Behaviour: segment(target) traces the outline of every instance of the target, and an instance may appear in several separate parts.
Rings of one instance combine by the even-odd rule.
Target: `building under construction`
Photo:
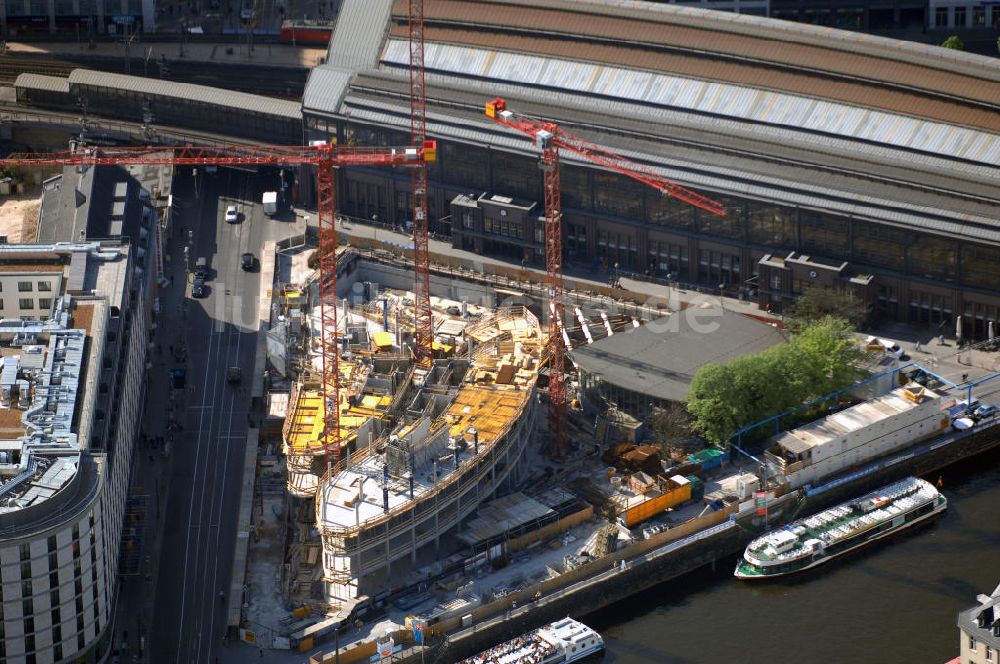
[[[371,304],[342,311],[340,335],[344,349],[339,366],[339,460],[327,475],[324,433],[324,398],[319,371],[306,370],[293,389],[283,432],[289,492],[294,496],[314,499],[315,523],[322,540],[323,578],[327,602],[338,605],[385,588],[396,577],[438,556],[442,537],[485,500],[514,487],[523,478],[521,459],[534,429],[536,414],[536,383],[546,339],[535,316],[524,307],[503,308],[479,316],[446,316],[435,310],[435,359],[429,367],[421,366],[408,355],[401,326],[390,325],[389,316]],[[319,315],[307,319],[308,369],[318,368]]]

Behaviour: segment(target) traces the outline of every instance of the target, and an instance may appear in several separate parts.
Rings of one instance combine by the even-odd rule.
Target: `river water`
[[[957,464],[939,474],[950,506],[943,516],[804,574],[760,583],[738,582],[732,577],[736,556],[718,563],[715,573],[708,568],[664,584],[584,619],[604,636],[608,647],[605,661],[617,664],[659,663],[666,664],[841,663],[864,664],[913,663],[941,664],[958,655],[957,612],[975,605],[977,593],[990,593],[1000,581],[1000,449]],[[924,478],[936,482],[939,476]]]

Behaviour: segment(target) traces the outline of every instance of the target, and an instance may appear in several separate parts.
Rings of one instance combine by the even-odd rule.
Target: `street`
[[[247,250],[258,256],[269,222],[259,209],[261,176],[221,168],[216,175],[178,176],[174,192],[179,201],[174,221],[176,242],[171,267],[176,291],[187,281],[185,304],[160,312],[163,335],[177,339],[170,347],[174,354],[186,355],[186,388],[173,391],[179,397],[173,418],[181,427],[169,445],[168,470],[162,484],[167,484],[162,539],[150,556],[159,563],[153,565],[154,598],[144,598],[153,606],[148,638],[149,662],[212,662],[225,632],[225,604],[219,592],[229,587],[233,554],[244,447],[246,438],[257,329],[257,304],[260,274],[240,269],[240,255]],[[190,276],[186,274],[183,246],[190,241],[189,264],[205,258],[210,269],[209,292],[203,300],[190,298]],[[153,414],[168,408],[152,385],[147,409]],[[227,205],[237,205],[241,221],[229,225],[221,219]],[[227,383],[227,367],[241,367],[242,381],[238,384]],[[122,606],[123,617],[136,608]],[[165,432],[150,430],[151,436]]]

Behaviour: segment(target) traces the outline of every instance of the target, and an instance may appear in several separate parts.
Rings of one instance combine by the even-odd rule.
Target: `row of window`
[[[48,0],[29,0],[25,2],[21,0],[7,1],[8,16],[49,16],[49,5]],[[142,0],[103,0],[104,14],[108,16],[124,14],[138,16],[142,16]],[[87,0],[55,0],[54,11],[54,16],[80,16],[88,14],[91,10]]]
[[[989,662],[993,662],[993,650],[991,646],[985,644],[985,661]],[[974,652],[978,651],[977,650],[977,641],[975,637],[969,635],[969,649]]]
[[[936,7],[934,11],[934,27],[941,28],[973,28],[1000,27],[1000,7],[982,6],[973,5],[971,6]]]
[[[21,310],[32,310],[36,308],[36,300],[32,298],[18,298],[18,308]],[[52,306],[52,298],[37,298],[37,308],[44,311],[51,310]],[[4,303],[2,298],[0,298],[0,311],[4,310]]]
[[[17,286],[18,292],[32,292],[37,287],[38,292],[52,292],[52,281],[39,281],[35,282],[31,281],[18,281]],[[0,280],[0,292],[3,292],[3,282]]]

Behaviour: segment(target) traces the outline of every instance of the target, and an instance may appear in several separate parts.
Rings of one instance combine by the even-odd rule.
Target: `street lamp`
[[[718,286],[720,293],[720,306],[723,311],[725,310],[724,305],[724,292],[725,284],[721,282]]]

